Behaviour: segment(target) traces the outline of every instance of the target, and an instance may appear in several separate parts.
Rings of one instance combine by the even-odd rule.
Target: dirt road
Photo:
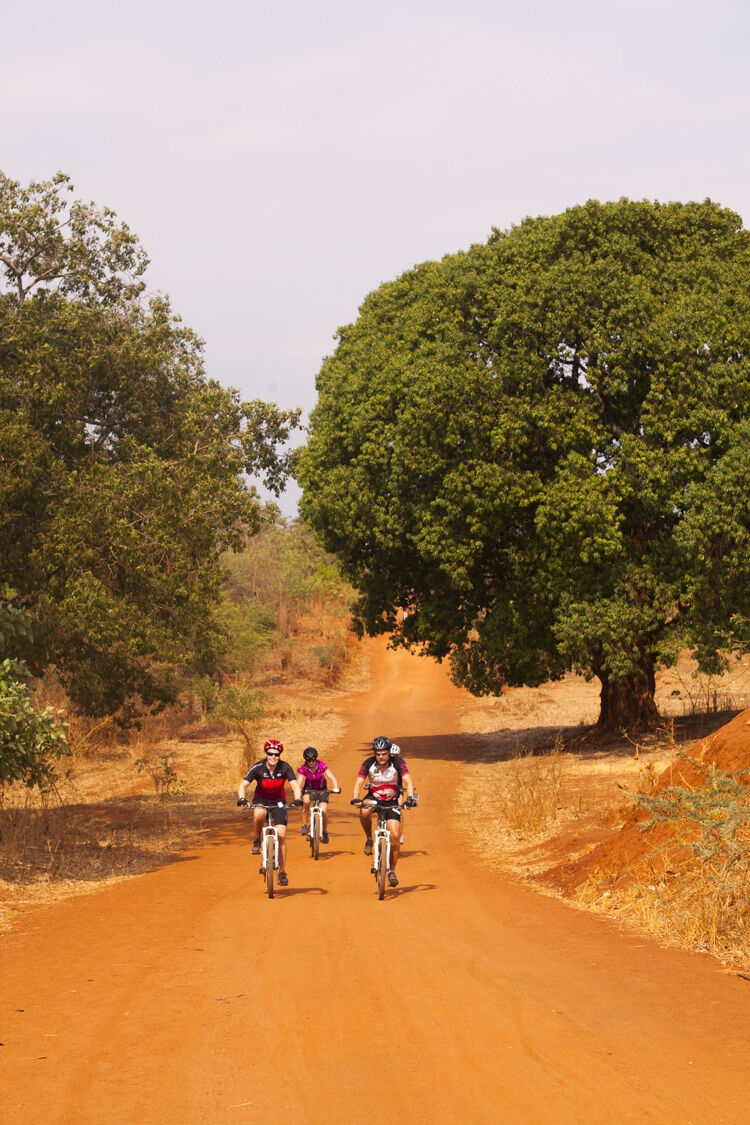
[[[292,818],[288,890],[267,901],[239,812],[217,831],[211,844],[147,875],[91,896],[37,911],[0,942],[0,1118],[6,1125],[35,1119],[46,1123],[173,1122],[415,1122],[592,1123],[750,1123],[750,982],[722,974],[710,958],[667,951],[474,865],[451,826],[451,794],[468,747],[456,733],[459,695],[436,665],[374,645],[373,690],[351,698],[346,744],[326,755],[346,789],[332,811],[332,843],[314,864]],[[355,814],[347,798],[366,744],[378,732],[399,740],[423,803],[409,818],[399,891],[378,903]]]

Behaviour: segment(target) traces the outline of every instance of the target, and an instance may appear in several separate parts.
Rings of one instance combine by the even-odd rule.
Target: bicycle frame
[[[318,800],[311,799],[310,803],[309,822],[309,831],[308,836],[311,849],[314,855],[314,844],[317,836],[318,841],[322,838],[323,832],[323,810]]]
[[[324,807],[319,795],[321,791],[308,789],[304,791],[309,799],[309,818],[308,841],[313,859],[317,860],[319,856],[319,848],[325,830]],[[340,787],[325,791],[328,795],[340,793]]]
[[[385,865],[386,871],[390,871],[391,845],[391,835],[387,823],[385,809],[378,808],[378,824],[373,834],[373,857],[376,858],[381,854],[379,848],[385,846]],[[384,841],[384,844],[380,844],[379,841]]]
[[[258,873],[265,879],[268,897],[273,899],[274,893],[274,873],[279,867],[279,856],[280,842],[274,815],[277,809],[287,809],[293,806],[283,802],[270,805],[255,802],[249,806],[252,809],[260,807],[266,811],[266,820],[261,833],[261,865]]]

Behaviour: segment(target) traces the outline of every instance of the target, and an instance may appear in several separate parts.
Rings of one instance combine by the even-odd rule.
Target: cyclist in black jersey
[[[259,854],[261,830],[267,815],[268,806],[286,801],[285,782],[292,786],[296,804],[301,804],[301,789],[293,769],[288,763],[279,761],[284,747],[278,740],[271,739],[264,744],[265,759],[254,764],[239,784],[237,805],[248,806],[247,793],[251,784],[255,782],[255,790],[252,797],[255,836],[252,847],[252,854]],[[287,846],[285,837],[288,817],[287,809],[277,809],[273,812],[279,838],[279,872],[278,881],[280,886],[287,886],[286,862]]]

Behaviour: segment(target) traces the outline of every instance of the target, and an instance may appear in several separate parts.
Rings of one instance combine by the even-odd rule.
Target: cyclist
[[[239,784],[237,805],[248,806],[247,792],[253,781],[256,787],[252,797],[255,836],[252,846],[252,854],[259,854],[261,830],[270,806],[286,800],[285,782],[289,781],[292,787],[296,803],[301,803],[301,791],[293,769],[289,764],[280,760],[284,749],[281,741],[270,739],[264,743],[265,760],[259,761],[252,766]],[[279,868],[278,881],[280,886],[287,886],[286,861],[287,848],[285,836],[288,818],[287,809],[276,809],[274,815],[279,838]]]
[[[354,787],[352,804],[360,804],[360,820],[365,836],[364,853],[372,856],[373,846],[373,819],[377,814],[373,807],[361,803],[361,794],[364,786],[368,782],[370,797],[388,805],[387,822],[391,837],[391,869],[388,874],[390,887],[399,886],[395,870],[400,850],[401,809],[404,804],[409,807],[416,803],[413,799],[414,787],[406,762],[399,754],[393,754],[394,744],[386,736],[378,736],[370,743],[373,754],[362,763]]]
[[[322,844],[329,844],[327,803],[329,799],[328,782],[334,792],[340,792],[336,779],[326,764],[320,760],[317,749],[309,745],[303,752],[304,763],[298,768],[298,778],[302,793],[303,807],[301,832],[303,836],[307,834],[309,826],[310,795],[315,795],[321,803],[323,822]]]

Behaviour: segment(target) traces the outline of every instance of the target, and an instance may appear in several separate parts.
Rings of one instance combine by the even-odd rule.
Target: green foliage
[[[738,216],[713,204],[662,204],[588,202],[552,218],[531,219],[462,253],[419,266],[367,297],[356,323],[339,330],[337,351],[322,366],[308,444],[297,458],[303,513],[361,593],[357,614],[360,628],[450,659],[454,678],[477,693],[500,691],[504,685],[535,685],[575,668],[602,681],[602,722],[629,725],[654,721],[654,667],[672,662],[681,645],[692,646],[703,669],[717,668],[725,651],[750,637],[750,517],[747,482],[750,458],[750,242]],[[415,609],[402,623],[396,609],[405,602]]]
[[[139,302],[146,259],[136,239],[109,211],[65,200],[71,186],[61,175],[26,189],[0,176],[0,260],[9,289],[0,293],[0,573],[6,602],[32,612],[36,629],[21,653],[36,674],[53,664],[72,700],[90,715],[122,711],[125,720],[143,706],[161,705],[175,696],[174,666],[209,667],[226,643],[215,618],[223,582],[222,553],[240,548],[261,523],[262,507],[256,490],[246,484],[246,474],[260,474],[272,491],[282,486],[288,458],[278,452],[299,416],[262,402],[245,402],[204,375],[201,342],[172,312],[165,297]]]
[[[69,752],[65,725],[61,717],[50,707],[40,711],[34,705],[28,669],[23,663],[5,655],[21,637],[28,637],[30,624],[28,615],[0,603],[0,793],[6,785],[19,782],[28,788],[49,786],[56,779],[55,761]]]

